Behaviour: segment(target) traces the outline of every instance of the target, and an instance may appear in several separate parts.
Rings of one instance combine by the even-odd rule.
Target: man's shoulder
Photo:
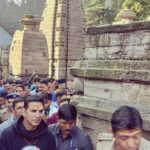
[[[91,140],[87,133],[82,130],[78,127],[75,127],[75,128],[74,132],[73,137],[77,143],[79,143],[81,147],[81,149],[92,150],[93,150],[93,145]]]
[[[7,120],[3,122],[0,124],[0,129],[8,125],[6,124],[9,124],[9,121]]]
[[[75,139],[78,139],[78,141],[86,141],[84,142],[89,141],[90,143],[91,140],[88,134],[82,130],[78,127],[75,127],[74,135],[73,135]]]
[[[98,138],[97,146],[96,150],[102,150],[100,149],[107,150],[114,150],[114,139],[112,134],[110,133],[99,133]]]
[[[8,120],[6,121],[1,124],[0,125],[0,135],[3,131],[3,130],[7,129],[9,127],[14,123],[9,120]]]
[[[116,150],[112,147],[114,147],[114,141],[99,141],[97,144],[96,150]]]
[[[48,126],[48,130],[50,131],[54,134],[56,134],[58,132],[59,128],[58,124],[56,123],[57,124],[53,124]]]
[[[0,136],[3,137],[8,137],[6,136],[10,137],[14,131],[13,126],[11,125],[9,126],[8,126],[0,130]]]
[[[141,138],[141,141],[140,150],[150,150],[150,141],[147,140],[143,138]]]
[[[88,134],[78,127],[75,127],[75,135],[80,135],[78,136],[84,137],[88,136]]]

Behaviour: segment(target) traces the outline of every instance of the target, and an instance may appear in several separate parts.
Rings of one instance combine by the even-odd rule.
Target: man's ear
[[[109,130],[113,137],[115,138],[115,135],[111,127],[110,126]]]
[[[25,113],[26,111],[24,107],[22,114],[23,117],[25,117]]]
[[[16,112],[14,111],[16,110],[12,107],[11,111],[12,109],[12,113]]]

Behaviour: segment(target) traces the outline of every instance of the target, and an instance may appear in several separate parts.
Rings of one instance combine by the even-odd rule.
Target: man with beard
[[[56,143],[57,150],[93,150],[93,147],[90,139],[89,136],[82,131],[77,127],[76,126],[77,114],[77,110],[75,106],[70,104],[65,104],[59,109],[58,114],[58,124],[55,124],[49,127],[50,131],[54,134]]]
[[[143,125],[141,116],[140,115],[140,114],[136,108],[128,106],[122,106],[116,110],[112,115],[111,120],[112,135],[113,135],[111,140],[110,135],[108,135],[106,136],[104,142],[101,137],[101,139],[98,144],[97,146],[97,150],[150,150],[150,142],[141,137],[142,135],[142,125]],[[113,137],[114,135],[114,139]]]
[[[1,135],[0,140],[0,149],[3,150],[23,150],[28,148],[29,149],[35,149],[46,150],[50,149],[51,150],[55,150],[56,148],[55,139],[51,132],[48,131],[48,127],[46,123],[42,120],[43,114],[43,110],[44,108],[43,103],[43,99],[37,96],[28,96],[25,98],[24,105],[24,110],[25,108],[23,115],[18,119],[16,123],[15,123],[10,127],[4,130]]]

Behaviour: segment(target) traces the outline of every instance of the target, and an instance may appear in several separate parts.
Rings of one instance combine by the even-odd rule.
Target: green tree
[[[105,0],[101,1],[103,0],[87,0],[84,8],[85,12],[85,18],[88,25],[94,25],[98,26],[96,25],[107,24],[111,24],[113,21],[118,11],[118,8],[119,10],[121,5],[123,1],[124,0],[113,0],[111,4],[112,5],[106,6],[105,5]]]
[[[121,11],[126,8],[128,8],[135,12],[136,13],[136,17],[135,20],[140,21],[138,20],[143,20],[147,19],[147,18],[150,14],[150,1],[148,0],[125,0],[123,4],[122,3],[122,7],[120,11]],[[118,17],[117,19],[119,19]]]

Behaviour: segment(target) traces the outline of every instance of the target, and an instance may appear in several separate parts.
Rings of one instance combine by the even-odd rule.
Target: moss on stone
[[[129,61],[121,60],[123,61],[117,60],[100,60],[94,61],[96,60],[82,60],[84,61],[80,61],[81,65],[78,64],[78,67],[73,68],[72,67],[70,71],[71,75],[80,77],[96,79],[116,80],[125,81],[142,82],[149,83],[150,81],[150,71],[149,73],[150,68],[149,61]]]
[[[124,33],[131,32],[139,30],[150,30],[150,21],[142,21],[140,22],[133,22],[129,24],[113,25],[106,25],[98,27],[92,27],[88,28],[86,32],[88,33],[86,34],[93,35],[97,35],[107,33]]]

